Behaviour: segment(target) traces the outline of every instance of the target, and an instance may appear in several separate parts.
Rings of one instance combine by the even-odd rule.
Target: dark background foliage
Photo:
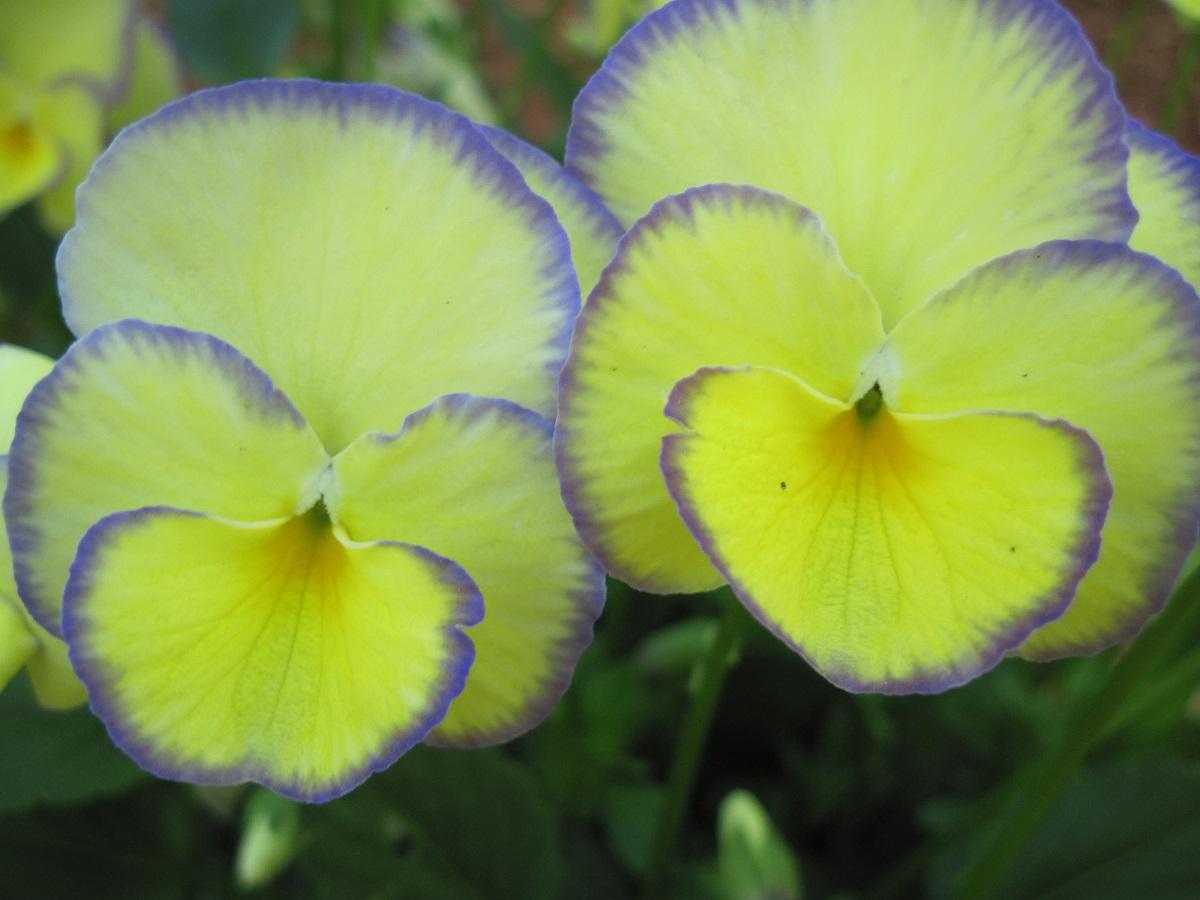
[[[852,696],[832,687],[763,630],[748,620],[715,716],[664,893],[700,898],[959,896],[981,887],[1003,897],[1105,898],[1200,897],[1200,593],[1192,589],[1132,650],[1039,666],[1012,659],[968,686],[934,697]],[[613,582],[605,614],[567,697],[544,726],[503,748],[472,752],[418,749],[350,795],[323,806],[302,808],[254,787],[209,789],[153,780],[114,750],[87,710],[55,715],[38,709],[22,676],[0,695],[0,893],[16,897],[223,897],[618,898],[642,893],[673,749],[696,684],[698,660],[710,653],[720,616],[746,616],[722,597],[650,597]],[[387,81],[434,96],[560,153],[573,97],[621,30],[640,13],[639,1],[527,0],[518,3],[344,0],[166,0],[149,8],[170,30],[193,87],[276,73]],[[1164,123],[1188,149],[1200,150],[1200,86],[1188,71],[1198,46],[1159,0],[1070,0],[1069,5],[1119,73],[1118,86],[1133,113],[1151,125]],[[67,345],[53,278],[54,245],[28,209],[0,221],[0,337],[56,355]]]

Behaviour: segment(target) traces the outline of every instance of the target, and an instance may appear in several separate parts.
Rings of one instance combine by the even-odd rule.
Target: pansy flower
[[[676,0],[630,30],[577,100],[566,162],[631,229],[581,314],[561,384],[558,456],[565,497],[586,542],[614,575],[651,592],[693,592],[729,583],[750,611],[833,682],[850,690],[937,691],[973,678],[1011,651],[1036,660],[1092,652],[1129,637],[1164,603],[1196,535],[1200,464],[1200,313],[1195,292],[1175,267],[1196,276],[1196,185],[1185,156],[1136,130],[1130,175],[1126,117],[1079,26],[1057,4],[1037,0]]]
[[[102,149],[107,135],[176,96],[180,88],[178,72],[168,44],[157,27],[138,13],[138,4],[129,0],[14,0],[0,4],[0,216],[36,197],[39,216],[49,230],[62,234],[73,222],[75,190]]]
[[[204,783],[258,781],[294,798],[317,801],[341,794],[418,742],[470,747],[505,740],[539,723],[564,690],[602,604],[603,574],[579,542],[559,497],[551,443],[557,377],[580,301],[566,238],[552,209],[468,121],[440,106],[390,88],[265,80],[193,94],[121,133],[80,190],[78,223],[65,239],[57,263],[66,319],[80,339],[31,394],[19,416],[5,500],[20,596],[45,629],[64,635],[93,707],[118,745],[154,774]]]
[[[0,690],[23,668],[27,671],[35,696],[42,706],[52,709],[68,709],[82,704],[86,698],[83,687],[70,666],[65,643],[42,628],[29,614],[20,601],[12,573],[12,562],[6,534],[0,544]],[[0,445],[7,451],[12,440],[16,417],[30,389],[51,370],[53,360],[35,352],[11,345],[0,345]],[[7,456],[0,457],[0,476],[7,480]]]

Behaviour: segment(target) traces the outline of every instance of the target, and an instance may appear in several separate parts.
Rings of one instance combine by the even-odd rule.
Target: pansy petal
[[[62,164],[62,174],[49,189],[37,198],[37,209],[42,223],[50,233],[61,234],[71,227],[75,214],[75,192],[104,146],[104,109],[91,89],[79,82],[64,82],[38,96],[33,115],[33,126],[41,133],[49,135],[56,143]]]
[[[584,540],[610,572],[629,583],[658,593],[709,590],[722,581],[680,521],[657,468],[661,437],[676,428],[661,413],[672,384],[704,365],[759,364],[793,371],[827,395],[849,399],[860,376],[860,364],[883,339],[878,308],[860,280],[848,273],[816,216],[784,198],[752,188],[709,185],[663,201],[628,233],[580,317],[563,380],[556,442],[565,498]]]
[[[31,350],[11,344],[0,344],[0,452],[6,453],[12,441],[17,416],[27,396],[35,384],[48,374],[55,362],[51,358]]]
[[[0,216],[30,200],[62,175],[65,162],[59,147],[51,135],[36,127],[31,120],[27,101],[19,85],[0,68]]]
[[[311,505],[328,458],[299,413],[260,370],[230,346],[206,335],[128,320],[99,329],[77,343],[33,391],[21,412],[9,462],[9,482],[4,504],[22,599],[41,625],[57,635],[61,595],[78,542],[94,523],[108,514],[154,504],[169,504],[246,521],[263,521],[288,516]]]
[[[0,4],[0,62],[15,77],[30,87],[42,86],[65,77],[84,79],[108,98],[118,93],[128,69],[131,45],[134,7],[132,0],[37,0],[33,2],[10,1]]]
[[[552,205],[568,236],[582,295],[585,299],[595,285],[603,268],[612,259],[623,230],[619,222],[594,193],[547,154],[501,129],[489,126],[479,126],[495,149],[501,152],[518,168],[530,187]]]
[[[36,623],[21,603],[12,572],[12,561],[7,533],[0,520],[0,689],[17,669],[9,669],[14,659],[23,659],[39,704],[50,709],[68,709],[82,704],[86,699],[85,691],[69,662],[66,644]],[[11,352],[19,349],[4,344],[0,349],[0,373],[15,360]],[[0,457],[0,494],[7,483],[7,457]],[[35,367],[40,360],[49,368],[51,361],[37,354],[22,351],[32,359],[20,361]]]
[[[449,391],[503,396],[551,415],[555,409],[555,383],[579,300],[567,239],[549,205],[530,191],[516,169],[466,119],[426,100],[383,86],[264,80],[194,93],[121,133],[98,163],[79,194],[79,224],[65,240],[58,262],[65,315],[78,335],[106,321],[129,316],[205,331],[234,344],[270,372],[334,453],[368,430],[396,431],[407,414]]]
[[[1131,152],[1129,164],[1129,190],[1140,217],[1129,243],[1135,249],[1152,255],[1174,267],[1194,286],[1200,285],[1200,159],[1181,150],[1172,140],[1131,121],[1126,135]]]
[[[562,503],[555,475],[550,422],[508,402],[459,395],[443,398],[411,416],[395,437],[368,433],[334,459],[337,493],[330,512],[355,540],[391,539],[417,543],[458,562],[478,584],[487,607],[487,618],[471,632],[477,657],[465,689],[431,737],[438,743],[473,746],[504,741],[533,727],[545,717],[568,686],[578,658],[588,644],[603,602],[604,574],[581,545]]]
[[[277,525],[247,526],[162,507],[112,515],[88,531],[68,585],[63,618],[72,658],[87,687],[92,707],[107,725],[114,741],[143,767],[162,777],[217,784],[254,780],[295,799],[318,801],[340,795],[387,765],[424,736],[462,687],[472,656],[471,643],[459,628],[479,621],[483,607],[473,583],[457,566],[420,548],[399,544],[354,544],[342,541],[319,511]]]
[[[1064,241],[1021,252],[987,265],[942,294],[895,330],[887,350],[897,376],[894,403],[899,410],[927,413],[980,409],[1013,410],[1064,419],[1089,432],[1103,450],[1116,495],[1105,527],[1101,557],[1085,579],[1072,606],[1061,619],[1035,633],[1022,649],[1023,655],[1044,659],[1094,652],[1136,633],[1147,618],[1162,607],[1196,538],[1200,497],[1200,306],[1194,291],[1170,267],[1119,245]]]
[[[181,65],[169,40],[159,24],[149,19],[141,19],[137,24],[134,36],[134,56],[128,89],[119,101],[107,112],[107,130],[111,134],[152,113],[181,94],[184,88]]]
[[[16,600],[0,595],[0,691],[18,673],[37,649],[37,640],[29,628]]]
[[[942,417],[899,416],[883,410],[866,420],[856,408],[829,400],[786,373],[764,368],[702,369],[674,389],[667,412],[690,430],[665,437],[662,458],[667,484],[689,526],[748,609],[834,683],[849,690],[932,693],[963,682],[992,666],[1035,627],[1061,614],[1098,549],[1100,529],[1111,492],[1099,449],[1086,434],[1067,425],[1022,415],[976,414]]]
[[[694,185],[716,182],[748,183],[780,192],[822,216],[851,270],[863,276],[879,301],[889,327],[935,292],[997,255],[1055,238],[1127,239],[1136,219],[1125,184],[1124,113],[1084,34],[1068,13],[1052,0],[678,0],[645,18],[625,35],[576,101],[566,161],[625,223],[643,214],[656,199]]]

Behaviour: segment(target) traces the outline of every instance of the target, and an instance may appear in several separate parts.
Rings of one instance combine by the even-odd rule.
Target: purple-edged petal
[[[409,417],[398,435],[367,434],[335,458],[336,495],[330,500],[332,516],[357,540],[398,540],[421,544],[458,562],[479,585],[487,608],[486,620],[470,633],[478,654],[463,694],[452,704],[444,722],[431,735],[431,740],[442,745],[474,746],[499,742],[523,733],[543,720],[568,686],[578,658],[589,643],[604,597],[604,573],[583,547],[562,504],[555,475],[550,423],[532,412],[504,401],[460,395],[443,398]]]
[[[167,508],[150,508],[106,517],[85,536],[65,594],[64,625],[73,663],[86,684],[93,710],[104,720],[114,741],[140,765],[159,776],[215,785],[254,780],[295,799],[320,802],[341,794],[390,764],[428,732],[462,688],[474,651],[460,628],[480,621],[483,604],[471,579],[456,565],[417,546],[383,542],[364,544],[347,541],[331,528],[321,509],[276,525],[248,526]]]
[[[555,381],[580,302],[567,239],[549,205],[530,190],[516,169],[461,115],[391,87],[296,81],[247,82],[191,94],[121,133],[98,162],[80,192],[78,225],[63,242],[58,265],[65,315],[77,335],[113,319],[133,317],[205,331],[235,345],[266,369],[306,417],[331,453],[370,430],[395,431],[408,413],[451,391],[503,396],[551,416],[555,409]]]
[[[11,453],[4,506],[21,598],[42,626],[58,635],[61,596],[78,543],[88,529],[105,515],[148,505],[167,504],[244,521],[267,521],[289,516],[314,502],[317,482],[329,459],[301,415],[263,372],[231,346],[207,335],[127,320],[96,330],[77,343],[33,390],[20,413]]]
[[[501,152],[518,168],[530,187],[552,205],[570,239],[572,257],[577,273],[582,296],[587,298],[605,266],[612,259],[623,230],[619,222],[594,193],[547,154],[503,130],[488,126],[479,126],[495,149]]]
[[[1045,245],[992,262],[937,297],[897,328],[880,360],[880,370],[895,373],[891,397],[897,409],[923,414],[979,409],[1004,409],[1064,419],[1088,432],[1101,446],[1115,491],[1098,562],[1084,580],[1064,617],[1033,634],[1021,653],[1037,660],[1093,652],[1132,636],[1164,604],[1195,541],[1200,520],[1200,300],[1174,269],[1121,245],[1063,241]]]
[[[810,208],[825,221],[851,270],[861,274],[880,302],[888,328],[934,293],[980,264],[1013,250],[1058,238],[1126,239],[1137,219],[1126,191],[1125,113],[1079,25],[1053,0],[677,0],[643,19],[619,42],[576,101],[566,154],[568,169],[578,174],[626,224],[640,217],[658,199],[696,185],[717,182],[747,183],[778,192]]]
[[[556,442],[564,498],[586,543],[612,574],[643,589],[661,593],[700,591],[720,585],[721,578],[681,522],[662,481],[657,462],[662,436],[677,429],[661,413],[672,384],[704,365],[762,364],[793,372],[829,396],[849,399],[860,380],[862,365],[884,339],[878,308],[862,281],[848,272],[821,223],[811,212],[779,196],[753,188],[713,184],[662,201],[628,233],[580,317],[562,380]]]
[[[668,487],[692,533],[750,611],[834,683],[849,690],[895,693],[940,691],[966,681],[993,666],[1036,627],[1061,615],[1099,549],[1100,531],[1112,492],[1099,448],[1082,430],[1031,416],[989,413],[936,417],[893,414],[885,407],[835,403],[790,375],[770,368],[703,369],[675,386],[666,411],[688,430],[663,439],[662,466]]]
[[[1154,256],[1177,269],[1194,286],[1200,286],[1200,159],[1183,151],[1168,137],[1158,134],[1131,120],[1128,126],[1127,137],[1131,152],[1129,164],[1129,191],[1139,214],[1139,220],[1129,242],[1133,248]]]

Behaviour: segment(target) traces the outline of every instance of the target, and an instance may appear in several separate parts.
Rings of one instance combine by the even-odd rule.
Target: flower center
[[[869,424],[877,415],[884,405],[880,384],[876,383],[855,403],[855,409],[862,424]]]

